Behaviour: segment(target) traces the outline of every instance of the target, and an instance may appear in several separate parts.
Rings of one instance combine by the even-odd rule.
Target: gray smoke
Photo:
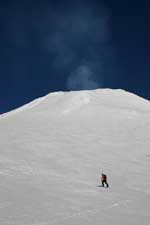
[[[88,89],[93,89],[103,87],[103,83],[105,72],[106,65],[109,60],[109,56],[112,55],[111,51],[110,42],[111,36],[109,26],[109,20],[108,11],[106,8],[102,7],[97,10],[94,6],[81,5],[68,10],[61,11],[49,12],[50,14],[51,21],[53,21],[53,31],[48,33],[46,38],[44,42],[45,46],[49,53],[53,55],[53,67],[61,73],[65,72],[66,76],[67,74],[66,85],[67,89],[71,90]]]
[[[99,85],[94,79],[94,75],[90,68],[88,66],[82,65],[83,66],[79,66],[76,71],[73,72],[68,78],[67,83],[67,87],[69,87],[69,89],[74,90],[78,90],[91,89],[95,89],[99,87]]]
[[[37,66],[40,68],[44,68],[43,76],[49,76],[50,78],[56,76],[56,80],[60,78],[60,82],[65,79],[66,81],[66,88],[70,90],[89,89],[93,89],[103,87],[107,74],[111,69],[111,61],[113,53],[111,43],[111,35],[109,25],[109,11],[103,6],[94,5],[94,3],[80,3],[84,0],[64,6],[60,4],[53,5],[46,1],[42,1],[42,5],[37,3],[30,13],[28,11],[29,1],[25,2],[24,4],[20,3],[17,9],[11,12],[14,13],[12,18],[7,25],[8,29],[8,36],[11,36],[11,41],[15,47],[16,51],[16,55],[12,57],[12,63],[15,77],[16,75],[16,67],[19,75],[24,73],[25,78],[29,76],[26,70],[21,71],[18,65],[25,65],[24,61],[29,65],[27,69],[33,68]],[[28,56],[28,49],[30,49],[30,56]]]

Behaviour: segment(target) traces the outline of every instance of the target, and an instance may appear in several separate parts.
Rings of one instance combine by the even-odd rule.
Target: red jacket
[[[102,174],[101,179],[101,181],[107,181],[107,176],[104,174]]]

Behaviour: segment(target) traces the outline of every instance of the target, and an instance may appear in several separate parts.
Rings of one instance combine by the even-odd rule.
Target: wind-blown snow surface
[[[150,103],[139,97],[121,90],[109,90],[104,90],[52,93],[25,106],[0,117],[0,225],[93,225],[150,225],[150,161]],[[110,187],[109,189],[98,187],[101,171],[108,175]]]

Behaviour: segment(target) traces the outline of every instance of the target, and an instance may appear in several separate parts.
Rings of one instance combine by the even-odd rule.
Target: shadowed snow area
[[[101,89],[92,91],[62,92],[52,93],[20,108],[9,113],[3,114],[0,118],[0,224],[5,225],[93,225],[149,225],[150,217],[150,178],[149,174],[150,168],[150,102],[133,94],[120,90]],[[99,177],[102,172],[108,174],[109,189],[99,187],[100,182]]]

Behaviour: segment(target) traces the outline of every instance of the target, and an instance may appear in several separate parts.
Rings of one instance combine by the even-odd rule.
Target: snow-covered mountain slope
[[[150,178],[149,174],[150,170],[150,103],[139,97],[121,90],[115,90],[104,89],[92,91],[66,92],[53,93],[36,100],[25,106],[6,114],[0,116],[0,225],[75,225],[79,224],[84,225],[121,225],[149,225],[150,221]],[[109,189],[98,187],[99,183],[99,177],[102,172],[108,174]]]

